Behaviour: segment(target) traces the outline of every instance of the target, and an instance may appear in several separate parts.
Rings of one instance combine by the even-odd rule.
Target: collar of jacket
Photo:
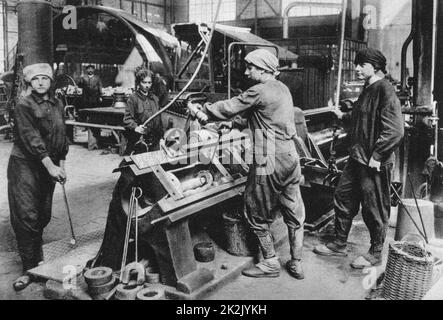
[[[153,98],[153,94],[150,90],[147,95],[144,94],[139,90],[136,91],[138,97],[144,101],[148,98],[152,100]]]
[[[53,96],[49,95],[49,99],[47,100],[44,99],[33,92],[32,91],[31,96],[36,103],[39,104],[43,103],[43,102],[47,101],[54,105],[56,104],[55,100]]]

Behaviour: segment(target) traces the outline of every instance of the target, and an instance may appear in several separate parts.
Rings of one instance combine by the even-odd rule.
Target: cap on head
[[[26,66],[23,70],[23,72],[24,78],[26,82],[31,82],[32,79],[36,76],[37,76],[41,75],[49,77],[52,81],[53,79],[53,72],[52,68],[49,64],[45,63],[36,63],[38,64],[34,64]]]
[[[385,56],[378,50],[370,48],[366,48],[357,52],[354,63],[356,65],[362,65],[365,63],[369,63],[374,66],[375,70],[380,70],[386,73],[386,69],[387,61]]]
[[[90,68],[95,69],[95,66],[91,64],[90,64],[86,66],[86,69],[92,69]]]
[[[255,66],[273,74],[277,76],[279,74],[278,69],[279,65],[279,61],[277,57],[269,51],[265,49],[258,49],[251,52],[245,57],[245,61]]]

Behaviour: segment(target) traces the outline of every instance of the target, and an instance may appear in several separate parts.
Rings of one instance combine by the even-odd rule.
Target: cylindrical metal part
[[[18,20],[18,53],[24,56],[23,67],[37,63],[49,63],[51,66],[53,62],[53,34],[52,11],[51,3],[46,1],[34,0],[22,0],[17,4]]]

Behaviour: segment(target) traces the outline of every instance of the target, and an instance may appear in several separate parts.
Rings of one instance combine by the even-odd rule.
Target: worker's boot
[[[313,251],[318,255],[327,256],[346,257],[347,255],[347,244],[336,240],[325,245],[324,244],[316,246]]]
[[[280,263],[278,258],[276,255],[272,236],[269,232],[267,234],[259,236],[258,237],[260,248],[263,254],[263,260],[254,266],[250,268],[243,271],[242,273],[244,276],[258,278],[268,278],[279,277],[280,271]]]
[[[288,261],[286,265],[286,269],[291,276],[299,280],[301,280],[305,278],[301,263],[303,248],[304,229],[302,225],[302,228],[296,229],[288,227],[288,237],[290,246],[291,260]]]
[[[371,247],[367,253],[363,255],[358,257],[354,260],[352,261],[351,266],[352,268],[357,269],[364,269],[370,267],[380,266],[382,263],[382,253],[383,245],[371,245]]]

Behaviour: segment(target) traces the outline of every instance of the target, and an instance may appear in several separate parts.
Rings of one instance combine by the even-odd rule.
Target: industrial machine
[[[233,203],[240,205],[247,177],[250,145],[249,136],[236,130],[224,133],[218,131],[212,126],[191,132],[189,143],[185,137],[185,132],[178,129],[172,129],[165,135],[171,138],[161,143],[161,150],[134,155],[126,158],[124,164],[117,169],[124,176],[128,177],[127,183],[123,183],[117,194],[114,193],[113,201],[119,201],[117,207],[121,210],[120,214],[128,215],[130,196],[130,190],[134,187],[140,188],[142,196],[139,198],[137,211],[139,241],[153,250],[156,262],[161,273],[162,284],[175,287],[180,291],[189,294],[214,278],[213,271],[203,268],[198,268],[193,252],[193,242],[190,229],[190,223],[208,215],[215,221],[217,216]],[[136,218],[134,217],[132,224],[134,225]]]

